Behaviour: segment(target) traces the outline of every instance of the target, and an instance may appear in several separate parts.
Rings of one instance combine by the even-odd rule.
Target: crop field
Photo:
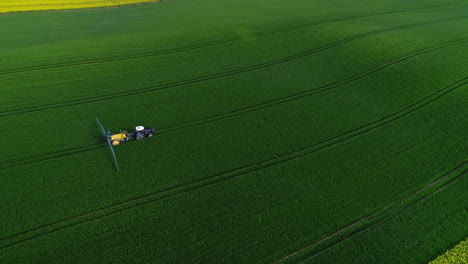
[[[468,2],[455,0],[288,0],[199,1],[169,0],[151,4],[128,5],[117,8],[22,12],[0,15],[0,210],[0,263],[211,263],[429,263],[468,237]],[[136,125],[153,126],[159,130],[159,136],[114,146],[121,171],[116,171],[109,147],[96,122],[96,116],[109,131],[132,130]],[[93,5],[105,1],[85,1]]]
[[[77,9],[82,8],[110,7],[115,6],[148,2],[155,2],[155,0],[72,0],[74,1],[68,0],[2,0],[0,3],[0,13],[11,12],[26,11],[49,10]]]
[[[464,264],[468,263],[468,239],[459,244],[455,247],[454,248],[449,250],[445,253],[433,261],[432,261],[428,264]]]

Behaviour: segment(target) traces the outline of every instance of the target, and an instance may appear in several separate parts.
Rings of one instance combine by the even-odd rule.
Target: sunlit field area
[[[157,2],[154,0],[72,0],[6,0],[2,0],[0,3],[0,13],[11,12],[26,11],[49,10],[74,9],[85,8],[108,7],[148,2]]]

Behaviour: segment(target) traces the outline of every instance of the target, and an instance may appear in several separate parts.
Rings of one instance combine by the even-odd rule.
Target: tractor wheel
[[[153,134],[152,133],[148,133],[147,136],[148,137],[153,137]]]
[[[120,141],[116,140],[114,140],[110,143],[112,143],[112,145],[116,146],[114,145],[119,145],[120,143]]]
[[[135,135],[136,140],[140,140],[144,138],[144,135],[140,133],[139,133]]]

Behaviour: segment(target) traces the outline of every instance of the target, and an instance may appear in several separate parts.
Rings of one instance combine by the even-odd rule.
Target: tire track
[[[128,56],[113,57],[93,60],[80,61],[76,62],[51,64],[24,68],[11,69],[0,71],[0,76],[3,75],[27,72],[50,70],[71,67],[107,63],[111,62],[135,59],[141,58],[158,56],[162,55],[175,53],[215,46],[245,39],[258,37],[260,36],[290,31],[313,26],[323,24],[371,17],[378,16],[416,11],[450,6],[465,2],[463,1],[444,4],[434,5],[426,7],[403,10],[398,10],[374,13],[363,15],[347,16],[349,17],[329,19],[280,28],[255,33],[248,36],[242,36],[210,41],[189,46],[176,48],[144,53]]]
[[[60,150],[47,153],[40,155],[35,156],[31,156],[21,159],[16,159],[7,161],[0,164],[0,171],[3,170],[21,166],[49,160],[67,156],[95,150],[108,146],[104,143],[95,143],[93,144]]]
[[[425,98],[401,110],[381,119],[343,134],[309,146],[262,161],[246,165],[242,167],[228,171],[220,173],[184,184],[182,184],[157,192],[147,194],[107,206],[44,225],[17,233],[0,239],[0,242],[16,238],[19,236],[34,233],[29,236],[1,245],[0,249],[7,248],[37,238],[75,226],[86,223],[90,223],[98,220],[130,209],[144,206],[170,197],[174,197],[192,191],[219,183],[280,164],[314,153],[323,149],[331,147],[391,123],[408,115],[439,99],[445,95],[467,84],[468,82],[468,77],[465,78],[452,84]],[[48,231],[48,227],[54,227]],[[63,224],[62,226],[53,226]]]
[[[415,202],[417,203],[424,200],[450,185],[451,184],[467,171],[465,167],[468,163],[467,161],[452,170],[435,181],[425,186],[417,191],[412,193],[408,196],[390,204],[384,207],[380,210],[353,223],[334,232],[327,236],[315,241],[312,243],[307,245],[280,259],[274,261],[272,264],[277,264],[285,261],[321,244],[322,243],[335,237],[346,231],[350,230],[359,225],[367,221],[379,216],[388,211],[395,208],[405,202],[413,198],[436,185],[448,179],[450,180],[442,184],[443,185]],[[463,170],[465,168],[465,171],[453,179],[449,179],[453,175],[458,172]],[[348,238],[346,238],[331,246],[327,247],[327,249],[333,246],[342,242]],[[369,226],[357,232],[359,233],[371,227],[370,226]],[[307,259],[298,263],[301,263],[311,259],[312,257]],[[325,249],[320,251],[321,252],[327,250]],[[320,253],[316,253],[315,256]],[[376,223],[372,224],[375,225]]]
[[[327,91],[348,84],[394,65],[424,54],[443,48],[468,42],[468,38],[461,39],[421,50],[389,62],[383,64],[377,67],[337,82],[326,85],[318,88],[305,91],[283,97],[255,105],[242,108],[206,118],[193,121],[180,125],[167,128],[160,131],[160,134],[168,133],[221,120],[240,115],[249,113],[271,107],[315,94]],[[105,147],[107,145],[100,143],[49,153],[35,157],[5,162],[0,164],[0,170],[31,164],[37,162],[45,161],[70,155],[91,151]],[[65,153],[59,156],[58,153]],[[93,148],[90,146],[97,146]]]
[[[73,100],[61,103],[49,104],[45,105],[0,112],[0,117],[8,116],[45,110],[66,107],[101,101],[124,97],[146,93],[160,90],[164,90],[197,83],[244,73],[273,66],[295,60],[308,56],[357,39],[385,32],[393,31],[415,27],[432,24],[441,22],[445,22],[468,18],[466,15],[457,17],[434,20],[389,28],[372,31],[348,37],[321,47],[296,54],[272,61],[219,73],[204,76],[177,82],[167,84],[159,86],[155,86],[138,89],[93,97]]]
[[[297,93],[280,98],[254,105],[206,118],[197,120],[184,124],[164,129],[164,132],[169,132],[176,131],[181,129],[205,124],[211,122],[256,111],[281,104],[312,95],[318,93],[324,92],[353,82],[397,64],[405,61],[443,48],[468,42],[468,38],[462,39],[436,46],[424,49],[386,63],[372,69],[353,76],[315,89],[312,89]]]
[[[315,253],[311,256],[306,259],[299,262],[302,263],[309,260],[331,248],[343,242],[348,240],[362,232],[387,221],[403,212],[420,203],[424,201],[443,190],[457,181],[468,174],[468,170],[466,169],[459,175],[442,186],[434,191],[414,202],[409,204],[398,210],[392,214],[360,230],[354,232],[344,238],[336,243],[326,247],[323,249]]]

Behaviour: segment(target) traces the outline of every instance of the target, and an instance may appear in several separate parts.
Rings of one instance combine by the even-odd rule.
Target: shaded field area
[[[6,263],[427,263],[468,236],[468,30],[468,4],[464,1],[371,1],[249,0],[227,1],[171,1],[150,5],[133,5],[115,9],[94,9],[65,12],[29,12],[0,16],[0,136],[0,186],[0,259]],[[97,116],[109,130],[131,129],[136,125],[154,126],[160,130],[160,136],[115,147],[121,170],[115,172],[111,154],[95,120]]]

